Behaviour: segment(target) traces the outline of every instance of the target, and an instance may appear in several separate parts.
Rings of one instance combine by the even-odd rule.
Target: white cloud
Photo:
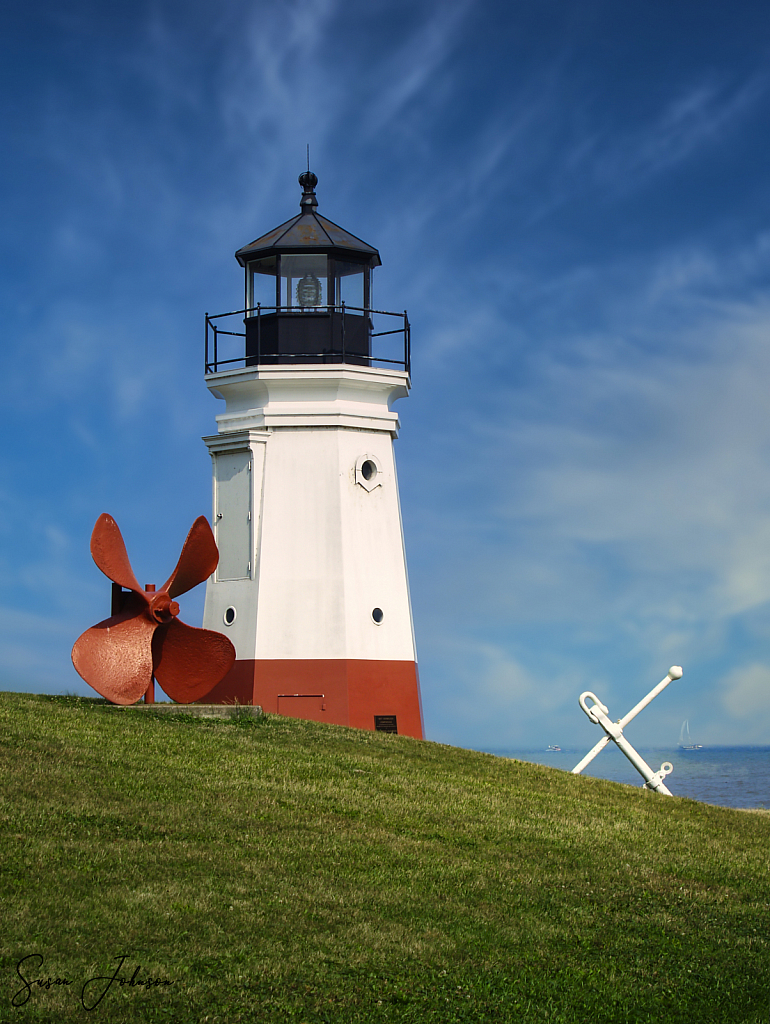
[[[557,733],[565,721],[564,708],[581,689],[576,689],[576,673],[565,666],[557,666],[545,652],[538,672],[526,667],[509,646],[446,633],[439,628],[432,636],[424,635],[423,639],[433,652],[433,657],[444,673],[442,685],[422,692],[429,697],[426,724],[432,738],[439,739],[454,728],[454,723],[462,720],[467,744],[501,748],[526,745],[535,742],[551,728]],[[533,733],[533,721],[538,723]]]
[[[598,303],[593,332],[513,340],[527,382],[522,386],[505,371],[485,377],[484,401],[471,403],[468,377],[445,367],[477,367],[477,351],[501,350],[506,340],[501,320],[480,310],[475,334],[470,317],[433,333],[430,364],[447,394],[430,464],[421,466],[422,489],[433,510],[412,540],[433,570],[428,582],[421,567],[420,653],[443,683],[433,698],[449,701],[456,719],[491,737],[508,729],[525,745],[528,732],[547,742],[546,722],[552,721],[562,737],[576,734],[575,696],[594,681],[586,676],[593,659],[603,699],[623,714],[674,663],[685,664],[686,679],[636,730],[641,737],[675,736],[690,701],[698,701],[704,741],[743,740],[719,717],[719,691],[708,661],[729,646],[735,623],[770,603],[770,418],[766,409],[770,383],[770,296],[757,292],[738,301],[699,297],[705,281],[736,279],[736,264],[755,270],[765,258],[762,245],[752,242],[741,250],[687,256],[695,270],[659,287],[674,259],[670,248],[642,274],[631,265],[594,269],[592,287]],[[464,638],[479,645],[470,665],[446,657],[447,637],[439,626],[447,607],[464,607]],[[554,320],[569,319],[572,279],[553,291]],[[615,679],[604,674],[608,660],[623,669]],[[403,410],[404,438],[408,437],[409,417]],[[759,726],[752,734],[758,743],[766,734]]]
[[[770,666],[763,663],[752,663],[733,670],[719,682],[721,703],[728,716],[742,725],[739,742],[747,743],[770,744]]]
[[[701,609],[728,616],[770,598],[770,479],[766,471],[770,432],[766,398],[770,385],[770,300],[762,298],[750,305],[724,304],[705,315],[697,309],[684,329],[659,329],[654,351],[645,353],[632,343],[635,323],[628,321],[629,339],[622,343],[597,335],[538,357],[538,378],[521,404],[516,388],[495,392],[494,408],[473,416],[471,444],[476,448],[475,474],[490,516],[556,546],[604,546],[637,577],[653,575],[680,593],[689,573],[697,592],[688,594]],[[443,337],[450,352],[459,342]]]

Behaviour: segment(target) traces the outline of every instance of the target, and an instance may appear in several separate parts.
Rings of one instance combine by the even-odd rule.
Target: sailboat
[[[679,749],[686,750],[700,750],[704,746],[701,744],[692,744],[689,729],[689,720],[684,720],[681,727],[678,745]]]

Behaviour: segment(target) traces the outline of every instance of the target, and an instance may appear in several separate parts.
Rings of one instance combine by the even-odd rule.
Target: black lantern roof
[[[235,255],[241,265],[245,267],[249,261],[272,254],[293,252],[328,253],[333,251],[374,267],[381,265],[381,259],[376,249],[329,220],[316,213],[317,201],[314,189],[318,179],[313,172],[307,171],[299,176],[299,183],[304,187],[300,203],[300,214],[238,250]]]

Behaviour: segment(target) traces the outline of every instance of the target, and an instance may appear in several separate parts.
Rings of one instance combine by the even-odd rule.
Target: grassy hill
[[[367,1022],[495,1022],[719,1022],[768,1022],[770,1012],[770,815],[724,809],[429,742],[275,717],[213,721],[112,708],[97,700],[0,693],[2,943],[0,1020],[146,1022]]]

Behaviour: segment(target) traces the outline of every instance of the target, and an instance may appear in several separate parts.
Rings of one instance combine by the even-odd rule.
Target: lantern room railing
[[[399,313],[342,305],[326,306],[301,310],[296,307],[258,305],[252,308],[205,316],[205,374],[213,374],[225,369],[278,363],[285,364],[309,362],[349,363],[374,367],[395,367],[410,373],[410,327],[407,312]],[[278,340],[280,330],[296,334],[296,329],[309,324],[310,317],[317,321],[308,335],[312,340],[308,351],[283,351]],[[393,318],[401,320],[400,326],[390,329]],[[226,319],[240,316],[240,324]],[[245,330],[228,329],[244,325]],[[373,339],[382,339],[373,345]]]

